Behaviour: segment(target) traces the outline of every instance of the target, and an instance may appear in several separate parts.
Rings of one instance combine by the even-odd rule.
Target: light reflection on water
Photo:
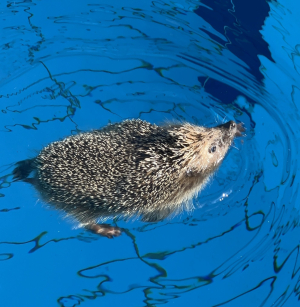
[[[36,306],[110,306],[155,306],[162,304],[177,306],[296,306],[300,296],[299,217],[298,141],[299,137],[299,40],[298,35],[300,6],[292,1],[257,3],[259,14],[250,20],[246,2],[233,1],[156,1],[144,3],[135,1],[98,3],[82,1],[71,2],[45,1],[10,2],[1,8],[1,68],[0,72],[1,96],[0,131],[4,146],[0,147],[1,155],[1,190],[0,225],[1,303],[5,306],[20,306],[24,301]],[[11,164],[35,155],[42,146],[70,134],[95,128],[128,118],[141,118],[157,124],[173,118],[212,126],[229,119],[245,122],[247,136],[242,143],[238,141],[209,185],[195,201],[197,208],[193,213],[155,224],[117,222],[126,230],[120,238],[113,240],[102,239],[74,227],[56,212],[45,208],[34,191],[24,183],[11,183]]]

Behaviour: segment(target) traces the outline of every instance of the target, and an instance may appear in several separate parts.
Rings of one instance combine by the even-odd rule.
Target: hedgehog
[[[108,125],[100,129],[73,135],[52,143],[42,149],[36,157],[18,162],[13,172],[14,181],[24,181],[32,184],[39,193],[44,201],[78,222],[80,226],[100,235],[112,238],[120,235],[122,231],[119,227],[115,227],[105,223],[110,218],[122,218],[126,220],[133,218],[139,218],[145,222],[158,222],[170,216],[174,216],[184,210],[189,211],[194,210],[192,198],[202,190],[210,178],[218,168],[232,144],[235,137],[240,137],[245,130],[242,123],[238,124],[232,121],[211,128],[185,123],[170,123],[160,126],[138,119]]]

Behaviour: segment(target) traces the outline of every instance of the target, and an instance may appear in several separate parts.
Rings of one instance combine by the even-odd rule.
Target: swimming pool
[[[207,306],[298,306],[300,297],[299,167],[297,159],[299,155],[300,52],[299,45],[299,21],[300,5],[291,0],[265,1],[260,0],[146,1],[65,1],[27,0],[0,4],[1,19],[0,78],[1,187],[0,228],[0,298],[2,306]],[[27,183],[13,182],[11,173],[16,162],[36,155],[43,146],[68,135],[101,127],[128,118],[139,118],[158,124],[168,120],[182,120],[211,127],[228,120],[243,122],[247,130],[245,139],[236,141],[222,165],[203,192],[194,201],[195,211],[158,223],[116,221],[118,225],[126,230],[119,239],[109,240],[79,229],[62,215],[43,204],[36,192]]]

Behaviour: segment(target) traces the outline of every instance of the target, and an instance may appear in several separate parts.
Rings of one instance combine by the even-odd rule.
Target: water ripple
[[[5,281],[0,288],[2,306],[18,306],[27,301],[36,306],[44,306],[45,300],[62,307],[99,304],[121,306],[193,305],[201,300],[201,306],[296,306],[300,298],[300,249],[298,156],[299,152],[300,54],[298,31],[299,3],[286,0],[265,2],[219,1],[155,1],[144,3],[134,1],[98,3],[82,1],[25,1],[11,2],[1,6],[0,132],[2,140],[0,178],[0,223],[2,227],[0,242],[1,277]],[[97,128],[127,118],[141,118],[158,124],[171,118],[211,126],[230,119],[245,122],[247,137],[236,143],[209,185],[194,202],[196,209],[192,215],[184,214],[172,220],[151,224],[117,222],[125,230],[123,236],[115,240],[105,240],[77,229],[57,212],[44,208],[34,191],[24,183],[13,183],[11,173],[15,162],[34,156],[46,144],[70,134]],[[17,284],[23,284],[22,295],[8,295]]]

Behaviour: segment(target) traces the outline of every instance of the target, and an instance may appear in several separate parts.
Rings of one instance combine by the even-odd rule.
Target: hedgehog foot
[[[107,224],[90,224],[85,227],[94,233],[103,236],[104,236],[110,239],[120,236],[122,232],[120,228],[118,227],[111,226]]]

